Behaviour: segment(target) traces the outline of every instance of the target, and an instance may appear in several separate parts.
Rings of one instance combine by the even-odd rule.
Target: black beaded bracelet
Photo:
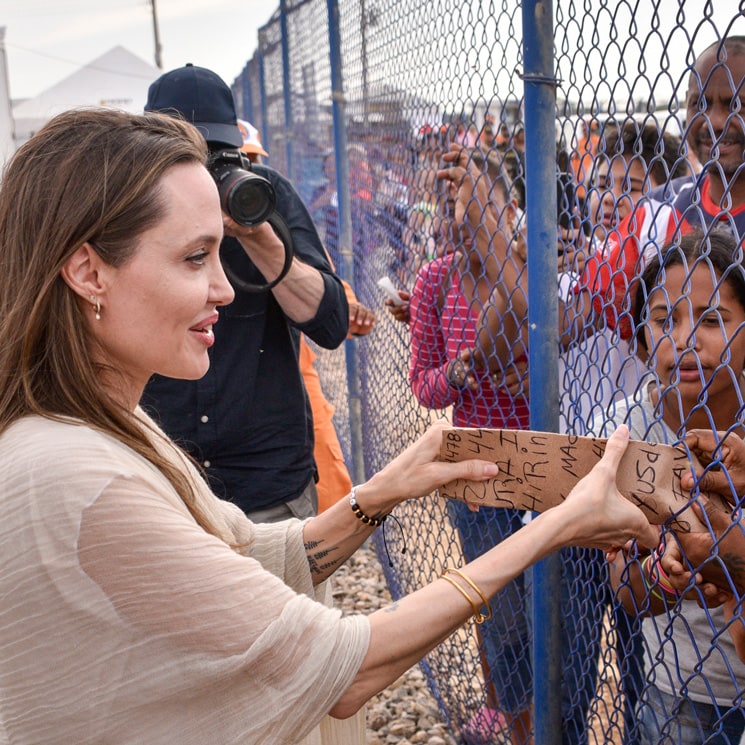
[[[356,491],[357,487],[353,486],[349,496],[349,500],[351,508],[356,517],[365,524],[373,527],[377,527],[383,523],[386,519],[387,515],[383,515],[382,517],[376,518],[371,517],[364,513],[357,503],[356,498]]]

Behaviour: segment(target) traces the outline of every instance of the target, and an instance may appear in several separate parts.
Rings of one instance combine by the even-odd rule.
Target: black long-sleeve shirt
[[[210,369],[200,381],[174,380],[155,375],[146,388],[142,403],[169,435],[187,449],[203,465],[215,493],[237,503],[245,512],[267,508],[297,498],[314,475],[312,415],[298,365],[299,335],[303,333],[324,348],[336,348],[346,337],[348,326],[348,305],[342,284],[331,269],[316,230],[305,206],[288,180],[267,166],[256,165],[253,170],[271,180],[277,196],[277,210],[290,228],[296,258],[322,272],[325,289],[315,318],[299,325],[287,318],[271,292],[251,294],[237,288],[234,302],[220,310],[220,321],[215,327],[215,343],[210,352]],[[220,255],[242,279],[257,284],[266,282],[236,239],[224,238]]]

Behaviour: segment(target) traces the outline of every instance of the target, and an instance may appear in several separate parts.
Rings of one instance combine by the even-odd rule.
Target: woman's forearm
[[[472,617],[475,613],[472,604],[447,580],[440,578],[423,588],[370,615],[371,637],[368,652],[355,680],[331,712],[336,717],[350,716],[371,697],[391,683]],[[567,543],[567,519],[559,507],[545,513],[480,557],[460,569],[489,599],[531,564]],[[449,574],[452,580],[459,583],[477,605],[481,605],[478,595],[457,575]]]
[[[324,512],[304,523],[303,538],[314,583],[318,584],[333,574],[378,527],[378,522],[403,501],[429,494],[437,487],[458,478],[480,481],[496,476],[498,469],[495,464],[476,459],[457,463],[441,462],[439,458],[443,432],[451,428],[441,421],[432,426],[425,435],[367,481],[353,489],[357,509],[353,510],[348,494]]]
[[[374,531],[376,526],[364,522],[353,513],[347,494],[322,513],[307,522],[303,532],[303,540],[314,585],[318,585],[338,570]]]

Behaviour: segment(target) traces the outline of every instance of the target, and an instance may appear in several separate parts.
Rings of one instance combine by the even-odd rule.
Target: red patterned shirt
[[[524,397],[514,397],[504,388],[497,388],[486,371],[477,371],[480,387],[476,390],[454,388],[450,385],[446,374],[449,363],[464,350],[474,348],[477,324],[480,309],[477,302],[472,302],[463,294],[458,276],[453,267],[454,255],[450,254],[425,264],[417,276],[410,300],[411,359],[409,373],[409,381],[416,398],[424,406],[433,410],[453,406],[453,424],[459,426],[527,429],[529,425],[529,403]]]

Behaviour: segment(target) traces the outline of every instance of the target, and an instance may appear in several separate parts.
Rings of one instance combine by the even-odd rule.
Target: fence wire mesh
[[[326,395],[336,408],[335,422],[350,469],[354,461],[352,429],[360,427],[366,476],[381,468],[440,416],[467,427],[530,428],[530,408],[550,371],[529,369],[528,306],[532,292],[558,298],[560,328],[529,318],[558,349],[559,400],[543,402],[558,411],[561,432],[601,436],[628,420],[634,438],[678,444],[690,428],[705,428],[742,437],[742,374],[745,358],[737,320],[745,324],[745,284],[740,266],[745,222],[743,91],[745,56],[743,4],[680,0],[558,0],[553,6],[554,31],[556,202],[540,203],[526,178],[525,139],[538,112],[525,110],[524,50],[522,3],[496,0],[286,0],[259,33],[258,49],[233,87],[243,116],[259,127],[271,165],[291,178],[306,202],[333,262],[379,319],[374,332],[335,351],[315,350]],[[455,736],[468,743],[523,743],[533,714],[547,703],[533,698],[533,675],[560,660],[562,725],[553,743],[739,743],[745,722],[742,709],[745,671],[736,651],[741,581],[708,546],[697,562],[714,562],[735,591],[726,614],[660,590],[657,558],[634,554],[614,571],[626,609],[614,598],[605,557],[595,550],[563,550],[560,588],[561,642],[546,659],[531,660],[535,626],[531,611],[532,570],[495,597],[491,621],[465,626],[425,659],[428,682]],[[400,530],[390,522],[374,538],[394,598],[412,591],[519,530],[526,516],[516,510],[484,509],[476,513],[434,495],[396,509]],[[437,174],[453,143],[467,148],[470,163],[488,183],[489,207],[480,204],[482,226],[494,214],[487,249],[455,223],[453,192]],[[528,250],[556,255],[558,281],[526,289]],[[407,321],[393,319],[377,281],[384,276],[410,295]],[[528,236],[526,226],[536,212],[557,221],[557,234]],[[349,376],[359,383],[360,420],[350,417]],[[647,301],[634,313],[630,301],[645,267],[653,273],[641,279]],[[459,369],[458,356],[464,349],[477,350],[482,366]],[[696,230],[693,243],[662,253],[672,238]],[[727,530],[711,524],[714,538],[726,532],[738,552],[736,519]],[[744,486],[729,473],[737,519]],[[735,37],[717,59],[706,47],[726,37]],[[340,65],[343,90],[333,89],[334,64]],[[341,106],[344,136],[335,128],[334,109]],[[348,183],[336,184],[340,161],[348,172]],[[343,245],[345,218],[351,225],[351,244]],[[712,447],[714,467],[722,464],[723,453]],[[645,349],[630,332],[647,333]],[[338,22],[338,49],[330,25]],[[639,241],[621,240],[635,230]],[[667,529],[662,542],[675,543]]]

